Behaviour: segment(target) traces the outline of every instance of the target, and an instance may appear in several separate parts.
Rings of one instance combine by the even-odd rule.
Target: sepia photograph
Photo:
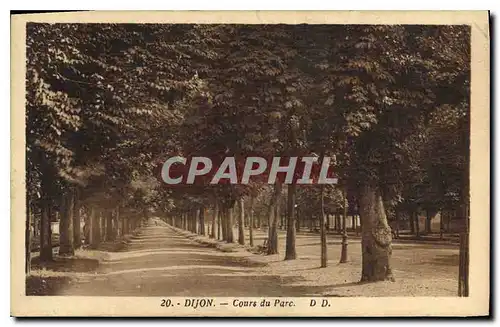
[[[12,302],[12,316],[143,316],[245,316],[485,315],[489,314],[489,111],[489,24],[487,12],[380,13],[314,12],[164,13],[142,13],[86,12],[13,16],[12,61],[12,92],[19,95],[12,104]]]

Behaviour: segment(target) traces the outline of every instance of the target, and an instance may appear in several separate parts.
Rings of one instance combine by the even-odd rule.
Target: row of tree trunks
[[[120,218],[120,212],[119,207],[116,208],[114,216],[112,210],[98,210],[92,206],[88,208],[89,212],[85,230],[87,242],[92,248],[98,248],[102,241],[115,241],[116,239],[129,234],[138,227],[137,219],[128,218],[124,216]]]
[[[38,207],[32,204],[28,205],[28,212],[26,222],[26,256],[25,269],[28,274],[31,269],[31,247],[32,241],[31,230],[33,226],[34,216],[35,210],[39,209],[40,217],[40,261],[47,262],[53,260],[52,230],[51,222],[59,217],[59,250],[58,254],[62,256],[73,256],[75,252],[82,244],[81,223],[80,223],[82,204],[78,197],[78,188],[71,187],[66,190],[66,192],[61,195],[59,205],[59,211],[54,212],[53,208],[54,204],[52,198],[42,195],[38,204]],[[86,223],[84,227],[84,235],[86,242],[93,247],[97,247],[106,235],[106,240],[115,240],[117,235],[124,235],[128,233],[130,229],[130,220],[124,217],[120,220],[119,208],[117,208],[114,217],[112,210],[108,210],[106,219],[102,217],[102,212],[95,210],[93,206],[88,206],[87,211],[88,211]],[[47,194],[47,186],[42,187],[42,194]]]
[[[214,205],[211,220],[208,224],[208,234],[210,238],[222,240],[228,243],[235,243],[234,226],[234,220],[236,218],[238,238],[238,243],[244,245],[245,243],[245,227],[249,227],[250,237],[249,242],[252,247],[254,243],[254,227],[256,226],[254,216],[254,198],[250,196],[250,203],[249,210],[245,211],[244,198],[241,198],[236,201],[221,201],[214,197]],[[202,206],[200,210],[191,210],[180,213],[177,223],[171,223],[176,227],[187,230],[193,233],[197,233],[203,235],[207,234],[205,228],[206,209]],[[279,216],[278,208],[273,204],[272,207],[273,218]],[[277,221],[274,221],[275,230],[277,230]],[[169,221],[174,222],[172,216]],[[233,205],[237,202],[237,206]]]

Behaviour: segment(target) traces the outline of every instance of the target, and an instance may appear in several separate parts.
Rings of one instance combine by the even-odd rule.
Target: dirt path
[[[58,295],[99,296],[259,296],[300,296],[308,292],[304,286],[285,286],[294,282],[294,278],[282,278],[273,274],[261,275],[259,270],[267,264],[247,260],[240,256],[220,252],[215,249],[202,246],[179,235],[166,226],[155,226],[154,221],[147,227],[143,228],[139,235],[132,240],[126,251],[110,253],[108,258],[102,262],[94,274],[82,274],[68,286],[58,291]]]
[[[169,227],[162,221],[153,219],[119,252],[99,252],[100,263],[96,260],[78,258],[67,268],[68,262],[62,262],[64,269],[53,277],[38,278],[33,282],[48,284],[36,295],[115,296],[181,296],[185,297],[220,296],[236,297],[249,296],[261,297],[296,296],[456,296],[457,280],[458,248],[451,246],[442,246],[415,244],[394,244],[392,262],[397,282],[359,283],[361,260],[359,240],[352,240],[349,245],[349,261],[346,265],[337,263],[340,253],[340,239],[332,237],[328,240],[328,268],[319,268],[320,241],[316,235],[297,235],[298,260],[284,261],[285,234],[281,231],[279,235],[280,254],[268,256],[250,253],[237,245],[233,245],[235,252],[223,252],[206,244],[217,242],[201,236],[187,237],[189,233]],[[255,244],[261,244],[266,236],[265,231],[255,230]],[[57,277],[65,282],[56,282]],[[223,241],[219,244],[227,246]]]

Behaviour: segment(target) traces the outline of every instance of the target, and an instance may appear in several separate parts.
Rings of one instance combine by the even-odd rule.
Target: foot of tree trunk
[[[362,223],[362,274],[361,281],[378,281],[389,280],[394,281],[390,260],[391,260],[392,248],[391,244],[392,240],[391,231],[387,221],[381,194],[377,186],[371,185],[363,185],[360,190],[360,195],[359,206]]]
[[[348,261],[348,244],[347,233],[345,233],[342,235],[342,239],[341,254],[340,263],[347,263]]]
[[[271,226],[269,233],[268,244],[267,254],[270,255],[274,254],[278,254],[278,241],[277,226]]]

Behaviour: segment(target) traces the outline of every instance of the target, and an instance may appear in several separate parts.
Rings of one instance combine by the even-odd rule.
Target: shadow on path
[[[265,273],[261,270],[267,264],[252,261],[240,256],[223,253],[212,248],[189,240],[166,227],[151,226],[144,228],[136,235],[118,252],[113,252],[97,267],[96,274],[80,274],[73,283],[65,283],[63,287],[53,289],[49,293],[60,295],[91,296],[252,296],[303,296],[307,294],[310,287],[292,285],[298,282],[297,278],[285,277]]]

